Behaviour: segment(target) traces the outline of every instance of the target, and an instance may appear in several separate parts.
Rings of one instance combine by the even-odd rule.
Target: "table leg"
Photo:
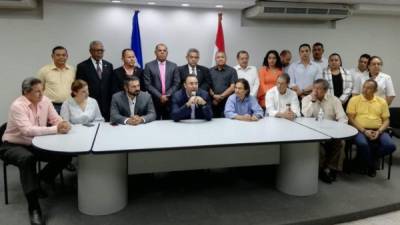
[[[78,156],[78,206],[80,211],[85,214],[92,215],[107,215],[119,211],[125,207],[128,199],[127,192],[127,153],[118,153],[116,154],[87,154]]]
[[[281,144],[280,163],[278,169],[276,186],[278,190],[290,195],[301,196],[308,196],[317,193],[318,189],[318,179],[319,157],[319,142],[313,142],[311,143],[295,143]]]

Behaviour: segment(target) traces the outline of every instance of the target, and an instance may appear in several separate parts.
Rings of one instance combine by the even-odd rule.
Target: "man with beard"
[[[125,79],[124,82],[124,91],[117,92],[113,95],[111,103],[111,115],[110,119],[111,123],[120,124],[133,125],[137,125],[150,122],[156,119],[156,114],[151,96],[146,92],[140,91],[140,82],[138,78],[133,76]]]

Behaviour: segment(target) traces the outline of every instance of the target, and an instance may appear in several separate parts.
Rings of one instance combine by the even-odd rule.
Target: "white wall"
[[[106,47],[105,57],[116,66],[120,66],[120,51],[130,45],[131,23],[134,6],[95,4],[63,3],[44,1],[43,18],[17,18],[9,16],[0,16],[0,60],[1,64],[0,103],[0,121],[5,121],[7,117],[9,104],[20,94],[20,83],[25,77],[34,75],[41,66],[50,62],[50,52],[53,46],[61,44],[68,48],[70,56],[69,63],[74,66],[89,56],[88,49],[89,42],[95,39],[102,40]],[[263,59],[265,53],[270,49],[280,50],[284,48],[290,49],[297,58],[297,46],[304,42],[312,43],[318,41],[325,43],[326,54],[337,52],[341,54],[344,62],[344,66],[348,68],[354,67],[360,54],[365,52],[380,55],[384,61],[384,71],[392,76],[398,93],[400,93],[400,80],[396,69],[400,47],[398,40],[400,36],[400,17],[389,17],[355,16],[338,22],[335,29],[326,25],[308,25],[273,23],[267,21],[254,23],[250,26],[242,26],[241,11],[225,11],[223,21],[226,47],[228,55],[228,64],[235,64],[235,53],[242,48],[250,51],[252,63],[259,66]],[[145,63],[153,58],[154,45],[159,42],[165,42],[169,48],[169,59],[181,65],[185,62],[184,56],[188,48],[195,47],[201,51],[201,63],[207,66],[211,65],[211,58],[217,25],[217,11],[204,9],[141,7],[140,21],[142,40],[142,48]],[[395,100],[394,105],[400,105],[400,97]]]

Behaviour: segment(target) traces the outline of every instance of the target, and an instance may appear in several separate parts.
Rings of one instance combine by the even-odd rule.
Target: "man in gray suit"
[[[140,91],[140,80],[136,77],[129,77],[124,80],[124,91],[117,92],[113,95],[111,103],[111,117],[110,119],[111,123],[117,124],[138,125],[142,123],[147,123],[156,119],[156,115],[153,102],[149,93]]]
[[[164,44],[156,44],[155,51],[156,59],[150,62],[145,65],[144,76],[144,82],[148,91],[151,95],[154,103],[157,114],[157,119],[169,119],[170,117],[169,113],[170,109],[170,98],[179,87],[180,83],[180,79],[179,72],[178,68],[176,64],[167,60],[168,52],[167,46]]]

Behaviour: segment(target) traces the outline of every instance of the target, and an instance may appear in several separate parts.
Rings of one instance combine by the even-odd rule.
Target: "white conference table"
[[[347,124],[339,123],[335,121],[324,119],[322,121],[318,121],[314,118],[298,117],[300,118],[296,118],[294,122],[305,126],[311,129],[313,129],[330,137],[336,139],[345,139],[353,136],[357,134],[357,129],[352,126],[350,126]]]
[[[64,153],[71,154],[76,154],[89,153],[93,146],[93,142],[96,136],[96,133],[98,128],[98,124],[94,124],[96,126],[88,127],[81,125],[72,125],[72,129],[70,130],[68,134],[58,135],[50,135],[38,136],[33,138],[32,145],[42,150]]]
[[[156,121],[138,126],[113,126],[108,123],[101,123],[97,126],[89,128],[80,125],[74,126],[69,134],[35,137],[33,143],[38,148],[51,151],[78,153],[78,204],[81,212],[91,215],[104,215],[116,212],[124,208],[127,203],[127,183],[128,169],[134,173],[164,172],[181,170],[217,168],[240,166],[279,164],[276,185],[277,189],[287,194],[299,196],[306,196],[314,194],[318,191],[319,142],[338,136],[330,136],[328,130],[346,128],[341,137],[346,138],[356,135],[356,130],[347,125],[334,122],[330,123],[328,128],[319,129],[312,125],[308,127],[308,119],[311,125],[313,118],[307,118],[294,122],[282,119],[268,117],[256,122],[245,122],[227,119],[214,119],[210,122],[197,120],[176,122],[170,121]],[[82,143],[81,151],[77,150]],[[129,153],[129,167],[128,164],[128,151]]]

